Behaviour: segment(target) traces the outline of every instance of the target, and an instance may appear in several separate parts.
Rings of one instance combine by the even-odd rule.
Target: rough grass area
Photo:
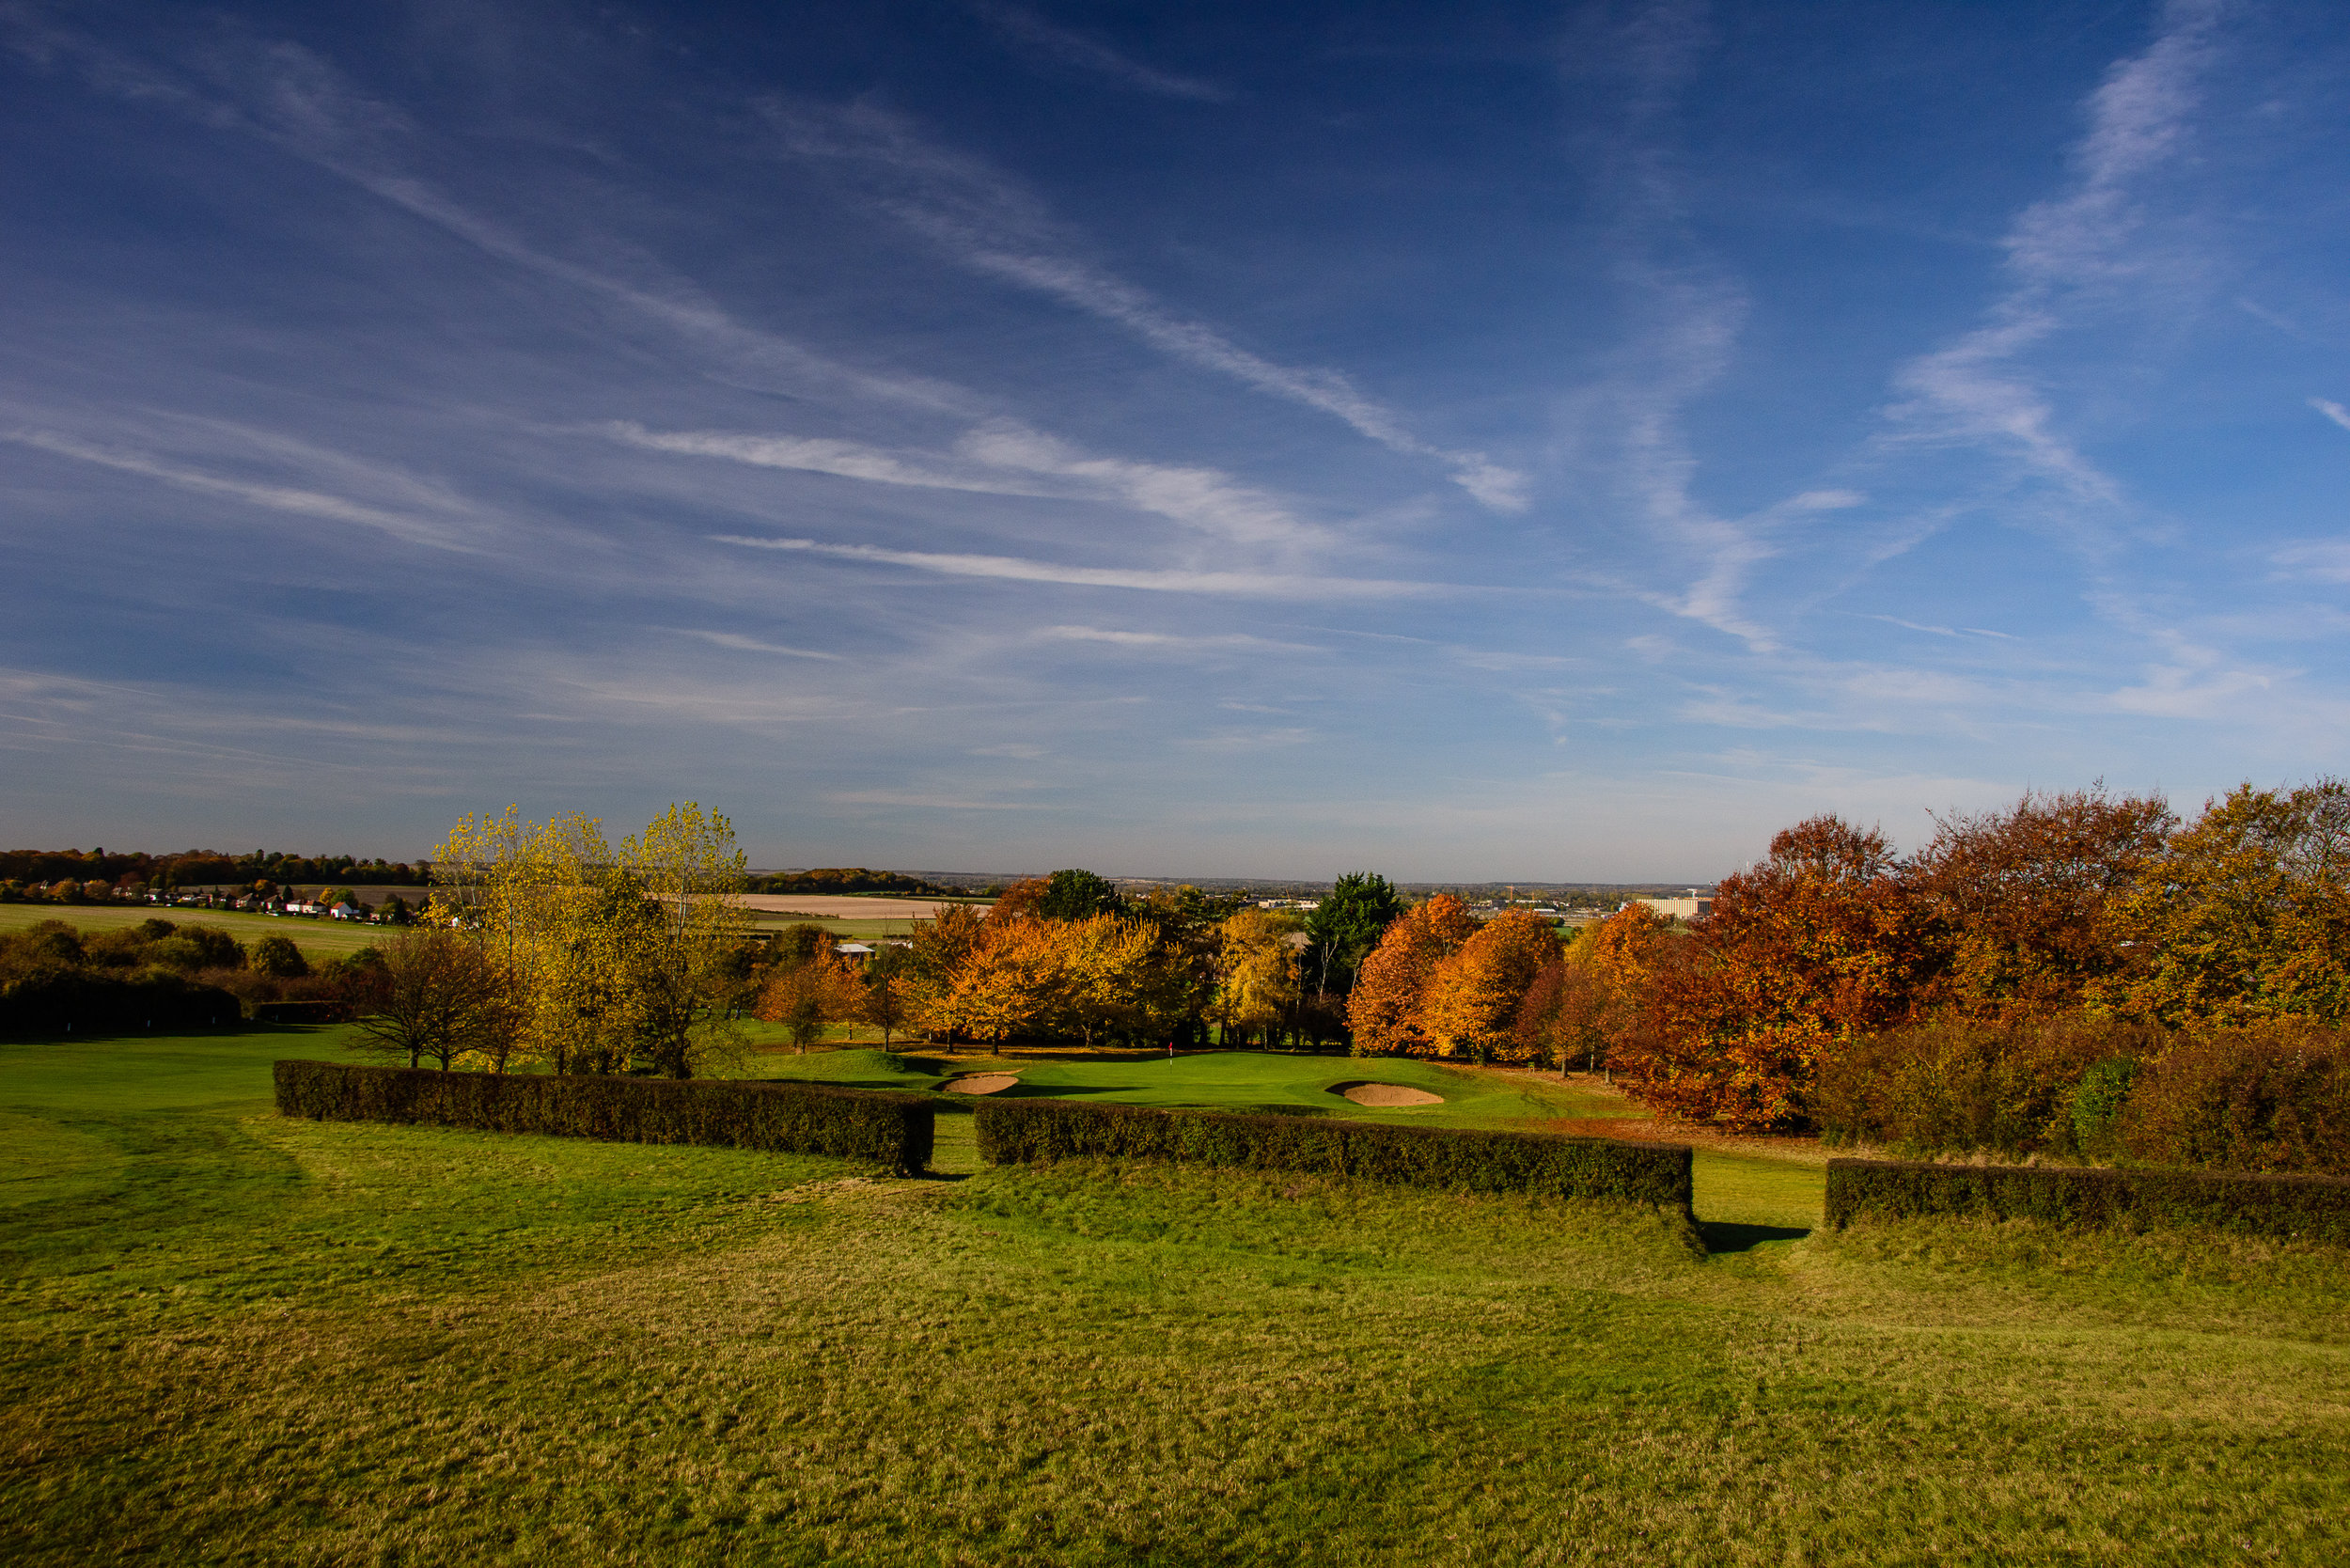
[[[823,1159],[280,1120],[266,1109],[269,1059],[332,1049],[332,1031],[1,1046],[0,1559],[12,1562],[1295,1563],[2334,1563],[2350,1557],[2350,1256],[2186,1237],[2083,1238],[2013,1226],[1870,1227],[1706,1258],[1682,1224],[1648,1211],[1455,1197],[1292,1177],[1085,1165],[898,1182]],[[1788,1198],[1747,1188],[1756,1213]]]

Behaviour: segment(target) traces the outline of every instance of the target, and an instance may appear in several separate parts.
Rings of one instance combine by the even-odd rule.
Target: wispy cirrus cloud
[[[960,577],[1232,597],[1314,600],[1386,599],[1466,590],[1447,585],[1265,572],[1077,567],[1010,557],[908,551],[864,545],[830,543],[807,539],[711,535],[714,542],[754,549],[802,553]]]
[[[777,644],[743,635],[696,628],[668,628],[676,635],[693,638],[732,651],[830,662],[840,662],[844,656],[838,653]]]
[[[415,173],[411,164],[430,136],[406,112],[358,86],[328,59],[294,41],[258,39],[237,29],[215,34],[168,58],[152,57],[20,7],[0,8],[0,24],[18,51],[50,67],[75,70],[99,92],[145,104],[163,104],[213,130],[243,133],[340,178],[500,260],[624,308],[716,354],[740,375],[800,396],[860,399],[976,416],[983,411],[978,400],[960,387],[932,378],[880,374],[838,361],[775,331],[744,322],[696,287],[638,253],[584,261],[535,245],[509,225],[491,219]]]
[[[2309,406],[2332,422],[2346,430],[2350,430],[2350,409],[2338,402],[2325,399],[2312,397],[2309,400]]]
[[[1105,501],[1155,515],[1240,544],[1296,549],[1336,542],[1332,530],[1298,519],[1274,498],[1213,469],[1156,463],[1088,453],[1062,440],[1005,419],[970,429],[946,452],[905,453],[847,440],[721,431],[652,431],[632,421],[615,421],[601,428],[611,439],[646,449],[725,459],[756,466],[822,473],[883,484],[983,494]]]
[[[1082,244],[1028,189],[980,160],[930,142],[905,118],[866,103],[838,108],[777,102],[769,109],[786,148],[797,156],[853,171],[882,207],[969,268],[1024,286],[1127,330],[1175,358],[1341,420],[1367,438],[1400,454],[1435,461],[1471,495],[1495,510],[1516,511],[1528,505],[1526,477],[1479,452],[1445,448],[1415,433],[1402,415],[1367,395],[1340,371],[1283,364],[1242,346],[1214,325],[1179,314],[1140,287],[1078,257]]]
[[[954,811],[1021,811],[1053,809],[1047,803],[979,798],[966,795],[880,790],[831,792],[825,798],[838,805],[896,807]]]
[[[2124,505],[2123,488],[2063,433],[2049,398],[2021,363],[2024,355],[2065,328],[2070,311],[2149,273],[2150,262],[2130,248],[2144,224],[2139,194],[2144,181],[2179,158],[2191,133],[2201,81],[2218,52],[2215,33],[2227,9],[2224,0],[2170,0],[2151,45],[2113,65],[2086,104],[2088,130],[2071,152],[2076,177],[2066,193],[2026,208],[2002,241],[2012,285],[1986,311],[1982,323],[1947,347],[1910,362],[1895,379],[1907,400],[1889,411],[1907,440],[1983,446],[2013,461],[2021,474],[2050,487],[2079,543],[2094,552],[2107,548],[2099,518]]]
[[[444,506],[438,517],[409,509],[396,509],[304,486],[235,478],[149,451],[110,442],[98,442],[51,430],[23,428],[0,432],[1,439],[78,462],[151,479],[179,490],[242,502],[275,513],[358,525],[381,531],[410,544],[462,553],[478,548],[462,524],[469,520],[450,513],[472,510],[452,503]],[[303,451],[314,457],[334,456],[281,438],[274,440],[248,439],[246,445]],[[424,486],[399,477],[389,477],[405,494],[430,494]],[[337,465],[350,471],[366,466],[343,459]]]
[[[1255,651],[1260,652],[1320,652],[1324,651],[1309,645],[1280,641],[1245,634],[1168,634],[1078,625],[1061,625],[1042,629],[1035,635],[1042,640],[1096,643],[1156,651],[1204,652]]]
[[[1205,102],[1226,102],[1233,96],[1230,89],[1214,83],[1165,71],[1136,61],[1095,39],[1052,24],[1026,8],[980,0],[972,8],[1024,54],[1103,78],[1134,89],[1164,97]]]

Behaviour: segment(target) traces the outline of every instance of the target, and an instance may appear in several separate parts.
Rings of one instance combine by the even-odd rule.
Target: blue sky
[[[1778,825],[1834,808],[1917,842],[1940,812],[2097,779],[2177,799],[2350,766],[2350,17],[2329,4],[1027,5],[139,7],[1,3],[0,494],[6,495],[0,720],[9,843],[251,846],[417,855],[463,809],[588,810],[632,827],[675,798],[729,812],[755,862],[1317,877],[1367,866],[1404,878],[1705,879],[1754,857]]]

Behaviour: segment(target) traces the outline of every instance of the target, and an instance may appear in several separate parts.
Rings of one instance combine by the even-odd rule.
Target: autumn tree
[[[691,1076],[734,1058],[741,1043],[729,1019],[736,957],[750,925],[737,896],[744,864],[728,820],[691,804],[674,807],[614,851],[596,820],[576,814],[536,824],[510,807],[501,818],[464,817],[433,855],[435,886],[428,917],[471,940],[511,981],[522,1000],[525,1050],[562,1072],[619,1072],[638,1065],[672,1077]]]
[[[1469,1057],[1481,1064],[1496,1058],[1517,1059],[1520,1056],[1515,1026],[1524,998],[1545,966],[1559,958],[1559,945],[1548,922],[1528,912],[1512,909],[1483,924],[1452,954],[1438,961],[1430,976],[1423,1003],[1421,1029],[1435,1055]]]
[[[2174,832],[2177,819],[2160,796],[2110,795],[2100,784],[2067,793],[2030,792],[2006,810],[1938,818],[1935,837],[1904,872],[1947,947],[1945,964],[1924,1003],[1935,1010],[1986,1022],[2013,1023],[2055,1016],[2076,1009],[2089,992],[2107,990],[2132,964],[2134,926],[2114,917],[2115,901],[2131,890]]]
[[[1270,1043],[1292,1017],[1299,995],[1297,950],[1289,940],[1298,922],[1264,909],[1246,906],[1224,921],[1218,931],[1217,986],[1213,1006],[1228,1039],[1235,1028],[1246,1035],[1261,1031]]]
[[[1038,1035],[1077,1039],[1090,1045],[1104,1037],[1162,1036],[1191,1006],[1193,987],[1180,953],[1164,942],[1152,922],[1104,914],[1077,920],[957,917],[943,910],[939,920],[919,926],[906,965],[902,993],[909,1021],[935,1038],[1005,1041]]]
[[[1058,947],[1058,973],[1042,1021],[1057,1032],[1074,1035],[1089,1048],[1100,1039],[1120,1037],[1162,1040],[1188,1008],[1192,991],[1178,955],[1167,948],[1150,922],[1099,914],[1087,920],[1059,923],[1046,933]]]
[[[256,973],[278,979],[298,978],[309,974],[309,964],[298,947],[288,937],[278,934],[271,934],[259,938],[249,945],[246,950],[248,967]]]
[[[1822,1054],[1859,1036],[1909,1022],[1939,957],[1929,913],[1907,882],[1885,835],[1822,815],[1778,834],[1765,860],[1723,881],[1687,944],[1663,949],[1664,962],[1650,975],[1643,1025],[1617,1048],[1616,1058],[1645,1100],[1676,1114],[1746,1131],[1786,1131],[1805,1125],[1814,1068]]]
[[[2112,902],[2108,922],[2115,940],[2128,940],[2140,960],[2134,973],[2107,978],[2092,997],[2105,1011],[2173,1027],[2234,1027],[2290,1017],[2338,1025],[2350,1015],[2350,780],[2326,778],[2290,791],[2239,787],[2170,839],[2160,854],[2147,856],[2129,890]]]
[[[1538,975],[1520,1008],[1514,1032],[1521,1059],[1553,1061],[1563,1074],[1574,1060],[1593,1071],[1606,1063],[1613,1043],[1629,1039],[1641,1023],[1653,976],[1668,962],[1686,933],[1644,903],[1634,901],[1598,925],[1585,928],[1558,958]]]
[[[936,920],[916,925],[908,997],[910,1018],[922,1030],[943,1041],[1001,1041],[1029,1031],[1044,1010],[1050,989],[1058,976],[1060,957],[1050,922],[1037,919],[982,920],[974,911],[944,908]]]
[[[753,1008],[754,1015],[763,1021],[786,1025],[796,1048],[803,1052],[821,1036],[825,1026],[857,1018],[865,1005],[865,989],[855,972],[845,963],[828,954],[804,964],[785,966],[771,971]]]
[[[1474,932],[1477,924],[1460,899],[1441,893],[1411,908],[1387,926],[1377,947],[1364,962],[1349,999],[1348,1017],[1355,1056],[1401,1054],[1420,1047],[1425,1040],[1421,1013],[1425,990],[1438,964],[1457,950]]]
[[[858,976],[861,994],[856,1017],[882,1029],[884,1049],[888,1048],[893,1032],[904,1026],[907,1016],[910,962],[909,949],[892,944],[881,944]]]
[[[1045,878],[1028,878],[1013,883],[999,895],[986,912],[986,918],[1000,924],[1009,924],[1021,919],[1045,918],[1042,908],[1049,886]]]

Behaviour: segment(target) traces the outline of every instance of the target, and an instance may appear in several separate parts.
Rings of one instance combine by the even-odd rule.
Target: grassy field
[[[911,933],[916,923],[914,919],[894,917],[863,919],[825,917],[800,918],[760,914],[754,921],[755,930],[761,933],[771,933],[797,924],[811,924],[820,926],[840,940],[868,942],[885,937],[902,937]]]
[[[179,925],[204,925],[227,931],[243,944],[272,934],[288,936],[310,958],[338,957],[395,934],[395,928],[299,917],[274,917],[242,912],[144,905],[129,906],[0,903],[0,932],[26,930],[45,920],[57,919],[89,933],[136,925],[154,917]]]
[[[94,931],[134,925],[147,918],[161,918],[179,924],[205,924],[227,930],[243,943],[269,933],[289,936],[308,954],[321,957],[341,955],[393,934],[390,928],[297,917],[275,917],[242,912],[145,905],[70,905],[17,903],[0,905],[0,931],[23,930],[47,919],[60,919],[80,929]],[[868,941],[886,936],[903,936],[915,923],[903,918],[858,919],[825,918],[805,922],[821,925],[841,940]],[[773,917],[760,917],[753,921],[755,931],[767,934],[801,921]]]
[[[132,1041],[0,1043],[0,1558],[11,1562],[1246,1563],[1644,1562],[1705,1564],[2336,1563],[2350,1556],[2350,1271],[2341,1251],[2177,1237],[2066,1237],[2023,1228],[1888,1228],[1706,1255],[1681,1224],[1652,1213],[1157,1168],[998,1170],[904,1181],[819,1159],[279,1120],[266,1102],[270,1058],[334,1053],[337,1032],[287,1029]],[[1261,1105],[1301,1091],[1299,1073],[1413,1065],[1206,1057],[1153,1086],[1136,1063],[1020,1061],[1030,1084]],[[1765,1160],[1716,1166],[1699,1205],[1785,1203]],[[769,1060],[849,1080],[901,1072],[870,1052]],[[1512,1120],[1499,1091],[1447,1101],[1449,1115]]]

